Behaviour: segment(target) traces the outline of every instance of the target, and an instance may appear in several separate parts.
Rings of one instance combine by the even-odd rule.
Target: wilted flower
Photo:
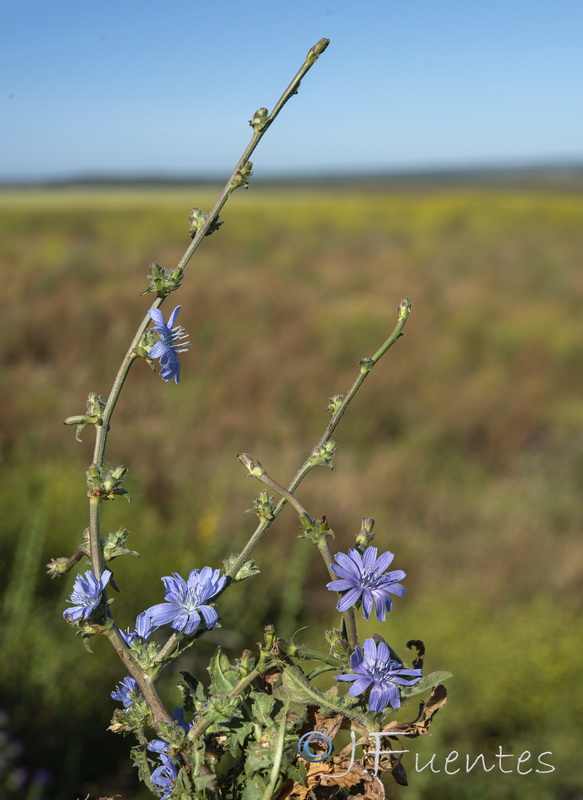
[[[221,591],[226,581],[226,577],[220,575],[220,570],[213,570],[209,567],[205,567],[201,570],[192,570],[187,581],[175,572],[173,576],[161,578],[166,589],[164,602],[147,609],[153,626],[158,627],[169,622],[174,629],[189,635],[197,630],[201,622],[201,614],[207,629],[213,628],[219,619],[216,611],[205,603]]]
[[[405,587],[399,583],[407,575],[401,570],[395,570],[384,574],[394,557],[393,553],[387,551],[377,558],[377,547],[368,546],[362,555],[357,549],[350,549],[348,555],[342,552],[335,555],[336,564],[332,564],[331,568],[340,579],[328,583],[327,588],[333,591],[346,592],[338,602],[337,609],[342,613],[362,599],[362,606],[365,619],[369,619],[374,600],[376,616],[379,621],[385,621],[387,611],[391,612],[392,604],[391,593],[401,596],[405,594]]]
[[[84,577],[79,574],[76,578],[70,598],[67,602],[74,603],[73,607],[65,610],[62,616],[69,621],[77,622],[81,619],[88,619],[91,614],[98,606],[101,600],[101,595],[112,574],[111,571],[106,569],[98,580],[91,570],[87,571]]]
[[[115,690],[110,693],[110,695],[113,699],[118,700],[122,703],[125,708],[127,708],[133,704],[138,690],[138,684],[132,677],[126,676],[118,685]]]
[[[190,344],[187,342],[178,347],[179,340],[186,339],[187,335],[182,326],[173,325],[182,306],[177,306],[171,314],[166,324],[162,312],[157,308],[151,308],[148,313],[154,324],[154,328],[160,336],[160,340],[154,344],[148,353],[149,357],[159,359],[161,367],[160,374],[163,380],[168,381],[174,378],[177,384],[180,379],[180,364],[177,353],[185,352]]]
[[[396,710],[401,705],[398,685],[411,686],[416,684],[420,679],[422,673],[420,669],[404,669],[398,661],[391,659],[389,648],[385,642],[375,643],[373,638],[363,641],[364,654],[358,645],[352,654],[350,661],[354,675],[339,675],[335,676],[338,681],[355,681],[349,690],[350,695],[357,696],[363,693],[372,686],[369,698],[369,710],[376,712],[383,712],[389,704]]]

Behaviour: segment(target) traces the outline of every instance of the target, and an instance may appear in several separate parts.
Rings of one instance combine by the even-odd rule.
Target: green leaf
[[[306,787],[306,780],[307,776],[306,771],[305,762],[302,760],[291,764],[287,770],[287,777],[302,786]]]
[[[295,665],[285,665],[282,674],[282,683],[274,690],[273,695],[282,700],[288,700],[308,706],[314,706],[320,709],[321,714],[329,716],[339,714],[360,723],[366,730],[374,730],[375,723],[374,716],[368,715],[360,709],[351,708],[355,699],[348,695],[344,698],[337,698],[336,693],[324,694],[311,685],[301,670]]]
[[[152,789],[152,785],[150,781],[151,773],[145,750],[141,746],[136,746],[130,749],[130,756],[138,770],[138,778],[150,789]]]
[[[268,784],[267,781],[258,775],[253,775],[246,783],[244,788],[240,796],[242,800],[257,800],[263,796]]]
[[[400,693],[403,700],[412,698],[452,677],[452,673],[444,671],[436,671],[426,676],[422,677],[420,681],[414,686],[402,688]]]
[[[271,733],[263,735],[260,742],[252,744],[246,748],[244,769],[246,774],[251,776],[259,772],[268,772],[271,768],[273,764],[273,758],[277,743],[277,731],[275,727]]]
[[[231,664],[219,645],[207,668],[211,678],[211,683],[209,687],[209,694],[220,696],[228,694],[239,681],[240,677],[239,673]]]
[[[264,726],[273,726],[272,714],[273,708],[277,701],[273,696],[260,692],[254,691],[248,699],[250,701],[252,710],[252,718],[257,723]]]

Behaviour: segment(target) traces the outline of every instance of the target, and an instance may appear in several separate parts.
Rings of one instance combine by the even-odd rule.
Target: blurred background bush
[[[257,187],[232,198],[221,231],[206,241],[188,269],[183,290],[166,301],[165,313],[181,303],[180,321],[191,336],[180,385],[166,385],[142,362],[135,364],[114,416],[108,458],[128,466],[132,505],[120,499],[104,507],[104,532],[125,526],[142,558],[116,561],[115,617],[122,627],[163,596],[160,576],[220,562],[243,545],[255,525],[253,516],[242,516],[258,492],[234,457],[242,449],[259,458],[274,477],[286,484],[324,429],[329,395],[347,391],[362,357],[372,355],[394,325],[398,300],[406,293],[414,304],[404,337],[372,372],[338,431],[335,471],[314,471],[298,492],[312,514],[327,516],[336,535],[333,551],[349,547],[364,515],[376,518],[377,546],[395,551],[395,568],[407,571],[407,598],[398,600],[381,632],[401,655],[411,637],[426,642],[426,669],[451,669],[449,705],[436,717],[430,738],[412,745],[423,765],[434,752],[441,774],[415,773],[412,755],[406,756],[410,787],[389,786],[390,798],[582,798],[583,786],[579,770],[582,573],[580,484],[583,465],[583,274],[581,270],[583,197],[575,190],[489,186],[339,187]],[[92,457],[93,432],[86,428],[81,445],[61,421],[83,410],[90,390],[106,396],[120,360],[148,304],[142,293],[150,260],[172,268],[186,247],[188,209],[212,204],[209,189],[74,188],[1,190],[2,357],[0,591],[0,701],[3,742],[20,742],[0,764],[0,785],[6,798],[71,798],[119,793],[126,800],[143,800],[128,758],[130,742],[105,731],[114,706],[108,694],[124,672],[105,641],[93,640],[91,657],[61,617],[75,574],[51,582],[44,570],[49,558],[73,553],[87,521],[84,473]],[[334,598],[324,587],[328,577],[287,508],[255,555],[262,574],[232,589],[219,602],[223,622],[179,666],[203,677],[209,654],[220,640],[233,655],[258,641],[263,623],[274,623],[285,638],[308,624],[297,640],[322,647],[320,630],[335,623]],[[443,773],[443,760],[451,750],[493,758],[501,744],[505,753],[552,751],[553,774]],[[177,671],[165,679],[161,690],[169,705],[178,704]]]

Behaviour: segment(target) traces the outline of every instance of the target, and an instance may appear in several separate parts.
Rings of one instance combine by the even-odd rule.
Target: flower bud
[[[193,239],[206,222],[208,215],[204,213],[201,209],[194,207],[189,214],[189,234]],[[205,233],[207,236],[218,230],[223,223],[220,218],[219,214],[217,217],[213,219]]]
[[[149,284],[147,289],[141,293],[141,296],[151,292],[157,294],[158,297],[165,297],[170,293],[179,289],[182,283],[183,275],[183,268],[176,268],[170,273],[162,268],[155,261],[150,264]]]
[[[399,304],[397,308],[399,320],[406,320],[408,317],[412,309],[412,304],[408,297],[403,297]]]
[[[373,368],[375,362],[370,358],[365,358],[359,361],[360,369],[361,374],[365,375],[369,373]]]
[[[88,424],[98,425],[102,425],[102,417],[106,404],[102,397],[94,393],[90,393],[86,405],[87,413],[83,415],[76,415],[67,417],[64,421],[64,425],[77,425],[75,436],[76,440],[81,442],[80,434]]]
[[[233,190],[240,187],[247,189],[249,185],[248,180],[252,174],[252,162],[248,161],[235,174],[231,182],[231,186]]]
[[[269,123],[269,113],[267,108],[262,107],[257,110],[253,116],[252,120],[249,121],[250,126],[253,127],[254,131],[258,133],[266,129]]]
[[[139,554],[135,551],[126,548],[127,539],[129,535],[129,531],[123,527],[112,533],[108,534],[103,545],[103,556],[106,563],[117,557],[124,555],[131,555],[139,558]]]
[[[100,500],[114,499],[116,495],[123,495],[131,502],[130,494],[121,486],[127,473],[127,469],[124,465],[113,466],[112,465],[100,467],[96,464],[92,464],[86,472],[88,492],[88,496],[96,498]]]
[[[334,415],[339,409],[344,399],[344,395],[338,394],[329,398],[329,403],[326,409],[326,411],[330,412]]]
[[[336,442],[329,441],[320,447],[315,448],[309,458],[309,463],[313,466],[327,466],[333,469],[333,458],[337,448]]]
[[[356,547],[363,552],[375,536],[373,529],[375,521],[373,518],[367,517],[362,520],[362,526],[360,531],[356,537]]]
[[[262,649],[270,653],[273,648],[275,643],[275,631],[273,625],[266,625],[264,631],[264,641]]]
[[[241,677],[243,678],[247,676],[254,669],[256,661],[251,651],[247,649],[242,652],[240,661],[240,665]]]
[[[268,522],[274,519],[273,497],[270,496],[266,490],[262,490],[257,499],[253,501],[252,508],[243,513],[256,513],[262,523],[264,522]]]
[[[193,238],[202,226],[206,220],[206,214],[200,209],[196,207],[191,209],[189,216],[189,235]]]
[[[261,462],[253,460],[248,454],[244,453],[237,454],[237,458],[248,470],[250,475],[254,477],[260,477],[264,474],[265,470],[262,466]]]
[[[322,53],[323,53],[330,43],[330,39],[322,38],[319,42],[310,49],[306,57],[306,63],[311,67]]]

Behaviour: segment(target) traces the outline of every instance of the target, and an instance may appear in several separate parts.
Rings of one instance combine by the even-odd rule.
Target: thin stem
[[[92,495],[89,500],[89,537],[90,559],[92,571],[99,580],[104,569],[104,561],[100,533],[100,513],[101,499]]]
[[[241,185],[237,178],[239,171],[245,166],[267,129],[275,119],[285,104],[297,91],[301,80],[329,44],[328,40],[322,39],[309,52],[303,64],[259,129],[255,126],[253,135],[213,208],[191,241],[178,264],[178,268],[184,268],[217,218],[221,209],[237,186]],[[135,352],[151,320],[148,312],[140,324],[119,368],[102,415],[101,424],[97,426],[93,462],[99,469],[103,466],[108,435],[112,416],[131,367],[137,357]],[[172,721],[155,689],[152,677],[147,676],[131,655],[129,649],[115,627],[108,634],[108,638],[130,674],[137,682],[156,722]],[[105,567],[101,542],[100,523],[100,498],[90,495],[89,516],[89,556],[93,573],[99,580]],[[149,309],[160,308],[165,298],[157,297]],[[169,641],[163,651],[167,653],[170,646]]]
[[[150,663],[150,667],[151,667],[162,661],[173,649],[176,644],[179,643],[183,636],[182,632],[174,632],[169,638],[165,644],[153,659]]]
[[[288,642],[278,637],[276,644],[278,651],[292,658],[299,658],[307,660],[313,660],[327,664],[332,668],[339,668],[343,667],[345,662],[340,658],[314,649]]]
[[[297,91],[301,80],[329,44],[329,40],[323,38],[310,50],[304,62],[275,105],[273,110],[263,123],[261,129],[255,130],[248,144],[210,212],[192,240],[178,263],[177,268],[185,268],[237,185],[236,178],[242,167],[246,164],[268,128],[278,115],[283,107]],[[103,462],[110,422],[116,404],[132,364],[136,358],[134,350],[139,344],[150,321],[149,314],[146,314],[136,333],[119,369],[102,416],[102,425],[97,427],[97,431],[93,461],[96,465],[101,466]],[[102,559],[91,556],[92,568],[98,579],[103,571]],[[159,297],[153,303],[151,308],[157,308],[161,306],[165,298]],[[100,548],[99,537],[94,537],[90,546]]]
[[[363,359],[359,373],[336,411],[333,415],[323,435],[312,452],[326,444],[330,439],[352,400],[375,365],[393,344],[403,335],[402,331],[411,310],[411,304],[408,298],[402,298],[398,308],[399,314],[397,324],[388,338],[371,359]],[[241,567],[249,558],[252,553],[283,508],[287,501],[283,496],[273,510],[272,518],[264,520],[260,523],[239,555],[228,570],[227,575],[231,578],[235,576]],[[307,474],[314,466],[309,455],[287,487],[287,491],[292,495]]]
[[[314,520],[305,508],[290,491],[282,486],[269,475],[258,461],[254,461],[248,454],[242,453],[237,458],[250,469],[250,474],[258,480],[271,488],[279,494],[284,502],[288,502],[296,511],[299,517],[312,526]],[[358,644],[358,639],[353,608],[349,608],[342,613],[345,633],[350,647],[353,651]],[[333,560],[328,541],[328,534],[322,533],[316,544],[321,555],[333,580],[338,578],[332,568]]]
[[[285,699],[281,713],[282,718],[275,746],[275,751],[273,757],[273,762],[268,783],[263,793],[261,800],[271,800],[275,787],[280,776],[280,770],[285,739],[287,716],[290,704],[290,698]]]
[[[136,681],[143,696],[152,714],[154,724],[157,728],[161,722],[171,723],[172,720],[158,694],[151,678],[147,676],[139,665],[134,659],[130,650],[123,639],[119,631],[115,626],[108,630],[106,634],[110,642],[129,673]]]
[[[342,613],[345,635],[351,650],[354,650],[358,644],[358,637],[354,612],[354,609],[351,607]],[[328,571],[333,580],[337,580],[338,577],[332,569],[333,559],[329,546],[328,537],[323,537],[318,543],[318,549],[328,569]]]

